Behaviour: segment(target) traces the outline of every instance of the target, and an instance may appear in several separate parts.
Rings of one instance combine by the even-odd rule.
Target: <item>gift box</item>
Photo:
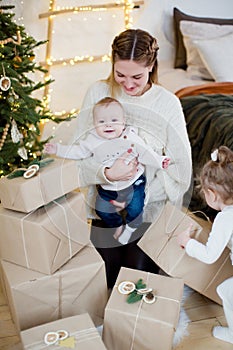
[[[87,314],[88,313],[84,314],[66,318],[52,322],[23,331],[20,334],[24,350],[36,350],[51,349],[51,350],[68,348],[80,350],[102,350],[106,349],[102,340],[89,315]],[[57,337],[60,339],[56,341]],[[49,343],[50,338],[50,345]]]
[[[160,350],[170,350],[172,346],[174,332],[178,323],[180,309],[180,305],[183,289],[183,280],[165,276],[157,275],[137,270],[122,267],[119,273],[117,280],[105,309],[103,332],[103,340],[107,349],[116,350],[149,350],[153,349]],[[143,298],[133,303],[127,303],[128,294],[122,294],[121,287],[123,283],[129,284],[128,282],[135,283],[141,278],[148,288],[152,288],[152,292],[155,298],[155,302],[149,303],[145,302]]]
[[[43,273],[50,274],[54,272],[59,268],[81,249],[90,242],[90,230],[87,223],[85,205],[82,194],[77,192],[72,192],[67,195],[40,208],[27,214],[6,209],[0,205],[0,218],[1,222],[0,243],[0,255],[2,259],[6,260]]]
[[[104,310],[108,297],[104,263],[101,257],[92,245],[89,245],[84,248],[59,270],[52,275],[46,275],[5,261],[1,261],[2,275],[4,290],[10,309],[13,321],[19,330],[23,330],[62,318],[68,317],[88,312],[97,327],[103,323],[103,318]]]
[[[54,159],[54,161],[39,170],[36,175],[28,179],[26,179],[22,176],[11,179],[4,177],[0,179],[0,199],[3,207],[5,208],[27,213],[49,203],[50,202],[78,188],[79,186],[79,179],[77,162],[73,160],[59,159]]]
[[[175,277],[183,278],[185,284],[217,303],[221,304],[221,300],[216,291],[216,287],[222,282],[233,275],[233,267],[230,258],[230,250],[226,248],[219,259],[214,264],[206,264],[194,258],[188,256],[185,251],[178,244],[176,235],[188,228],[191,223],[196,231],[192,237],[205,244],[208,239],[212,224],[210,222],[196,216],[187,211],[182,211],[174,207],[171,203],[167,203],[156,222],[151,225],[138,243],[138,246],[163,270],[169,275]]]

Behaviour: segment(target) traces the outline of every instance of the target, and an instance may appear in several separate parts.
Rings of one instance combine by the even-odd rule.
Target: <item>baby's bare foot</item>
[[[125,204],[127,203],[123,202],[119,202],[115,200],[110,200],[111,205],[112,204],[121,210],[123,210],[125,208]]]

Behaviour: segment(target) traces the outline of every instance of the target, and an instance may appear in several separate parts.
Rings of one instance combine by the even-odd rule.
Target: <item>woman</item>
[[[170,167],[165,171],[148,166],[145,173],[147,180],[146,198],[144,214],[144,221],[154,221],[165,201],[169,200],[174,204],[181,206],[184,194],[189,188],[191,176],[191,151],[181,104],[176,96],[157,84],[157,59],[158,47],[156,39],[146,32],[139,29],[129,29],[116,36],[112,44],[112,72],[107,80],[95,82],[87,91],[79,117],[78,137],[82,137],[92,127],[92,119],[90,111],[95,103],[107,96],[111,96],[119,100],[125,109],[128,124],[139,128],[139,134],[158,154],[168,156],[171,160]],[[137,170],[137,160],[134,159],[126,165],[125,159],[117,159],[111,168],[105,168],[92,161],[81,160],[80,165],[80,180],[83,187],[95,184],[103,184],[113,181],[130,179]],[[117,260],[124,266],[146,269],[144,265],[140,265],[140,257],[136,253],[135,263],[133,259],[135,250],[139,249],[134,241],[134,247],[129,252],[125,251]],[[129,255],[129,261],[125,261],[125,256]],[[106,261],[110,257],[107,253],[107,258],[102,255]],[[127,245],[118,250],[127,249]]]

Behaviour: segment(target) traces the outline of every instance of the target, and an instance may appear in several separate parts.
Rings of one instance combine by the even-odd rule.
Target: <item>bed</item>
[[[204,211],[212,220],[215,216],[216,212],[207,206],[200,195],[198,188],[198,175],[203,164],[210,159],[210,155],[213,150],[221,145],[225,145],[233,150],[233,19],[227,19],[203,17],[191,16],[174,7],[173,12],[173,22],[175,38],[174,56],[173,60],[159,60],[159,83],[175,94],[180,98],[187,124],[187,128],[192,150],[193,172],[193,182],[184,200],[184,204],[189,207],[191,211]]]

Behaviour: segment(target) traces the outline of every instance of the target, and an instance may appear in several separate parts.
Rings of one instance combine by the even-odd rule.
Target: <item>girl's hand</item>
[[[177,235],[177,240],[179,245],[183,248],[185,248],[188,242],[191,238],[190,237],[191,233],[193,230],[193,224],[190,224],[188,228],[184,231],[178,234]]]
[[[51,154],[56,154],[57,150],[57,145],[53,143],[46,143],[44,147],[44,153]]]
[[[131,150],[130,149],[126,152],[120,157],[115,161],[111,168],[106,168],[105,170],[105,174],[106,178],[110,181],[120,181],[118,180],[125,181],[129,180],[133,177],[134,177],[137,172],[137,170],[138,162],[137,157],[132,158]],[[128,163],[127,159],[131,159]]]

